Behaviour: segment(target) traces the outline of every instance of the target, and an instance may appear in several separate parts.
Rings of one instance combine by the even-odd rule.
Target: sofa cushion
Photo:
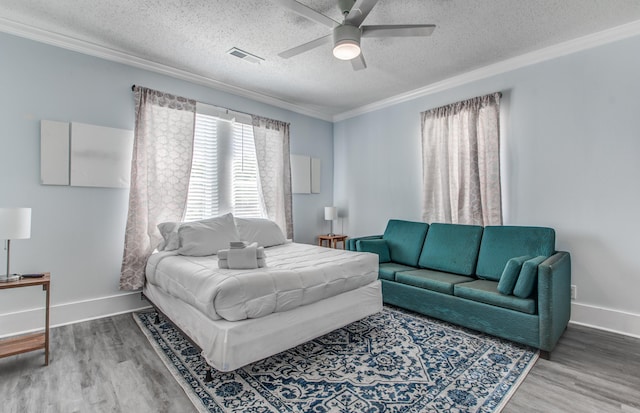
[[[534,256],[552,256],[555,248],[555,232],[552,228],[536,227],[504,226],[489,226],[484,228],[476,271],[477,277],[491,280],[498,281],[508,260],[512,258],[527,255]]]
[[[420,258],[418,263],[420,267],[443,271],[464,275],[474,275],[483,230],[482,226],[468,225],[432,223],[428,230]]]
[[[382,239],[370,239],[368,240],[358,240],[356,243],[356,251],[376,253],[379,257],[379,263],[386,263],[391,261],[390,256],[389,249],[386,241]]]
[[[547,257],[543,256],[537,256],[539,257],[532,258],[524,262],[513,291],[513,295],[523,298],[531,297],[537,280],[538,265],[545,261]]]
[[[446,272],[437,271],[426,269],[421,269],[417,270],[396,272],[396,282],[410,285],[452,295],[454,290],[454,285],[458,283],[469,282],[475,280],[475,278],[458,275]]]
[[[512,295],[515,286],[517,281],[524,262],[534,257],[530,256],[523,256],[519,257],[511,258],[507,263],[500,278],[497,289],[501,293],[507,295]]]
[[[417,267],[420,253],[424,242],[425,236],[429,227],[427,223],[406,221],[402,220],[389,220],[387,226],[383,235],[383,239],[387,241],[390,253],[391,261],[402,264]]]
[[[395,276],[398,271],[404,271],[413,270],[417,268],[391,262],[387,263],[383,263],[379,264],[379,278],[392,281],[395,281]]]
[[[497,288],[498,282],[487,280],[476,280],[466,283],[462,283],[454,285],[454,295],[459,297],[521,312],[531,314],[535,314],[535,300],[528,298],[521,298],[510,295],[505,295],[498,292]]]

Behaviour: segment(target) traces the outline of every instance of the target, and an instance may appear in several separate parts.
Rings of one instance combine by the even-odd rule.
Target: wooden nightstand
[[[13,282],[0,283],[0,290],[41,285],[46,294],[45,319],[44,332],[23,335],[0,340],[0,358],[11,356],[40,349],[44,349],[45,361],[45,365],[49,365],[49,328],[50,306],[50,273],[45,273],[44,277],[36,278],[24,278]]]
[[[345,246],[346,240],[348,236],[346,235],[322,235],[318,236],[318,245],[320,246],[324,246],[324,242],[327,241],[327,246],[333,248],[337,248],[337,243],[342,242],[342,249],[345,249]]]

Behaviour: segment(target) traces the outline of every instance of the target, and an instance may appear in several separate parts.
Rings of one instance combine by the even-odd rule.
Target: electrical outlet
[[[571,299],[574,300],[577,298],[577,286],[575,285],[571,285]]]

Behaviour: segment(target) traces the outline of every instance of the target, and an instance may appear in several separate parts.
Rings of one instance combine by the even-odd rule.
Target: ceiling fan
[[[337,58],[343,60],[350,60],[354,70],[361,70],[366,68],[366,63],[361,50],[360,43],[362,37],[404,37],[427,36],[431,35],[436,26],[431,24],[393,25],[363,25],[364,21],[379,0],[338,0],[338,5],[344,18],[342,23],[338,22],[327,16],[295,0],[272,0],[282,6],[308,19],[326,26],[332,29],[332,33],[277,54],[281,57],[287,59],[328,43],[333,43],[333,55]]]

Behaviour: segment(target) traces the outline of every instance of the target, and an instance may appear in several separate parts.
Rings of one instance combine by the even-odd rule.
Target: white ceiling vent
[[[251,63],[260,63],[260,62],[265,60],[265,59],[234,47],[228,50],[227,53],[231,55],[239,58]]]

